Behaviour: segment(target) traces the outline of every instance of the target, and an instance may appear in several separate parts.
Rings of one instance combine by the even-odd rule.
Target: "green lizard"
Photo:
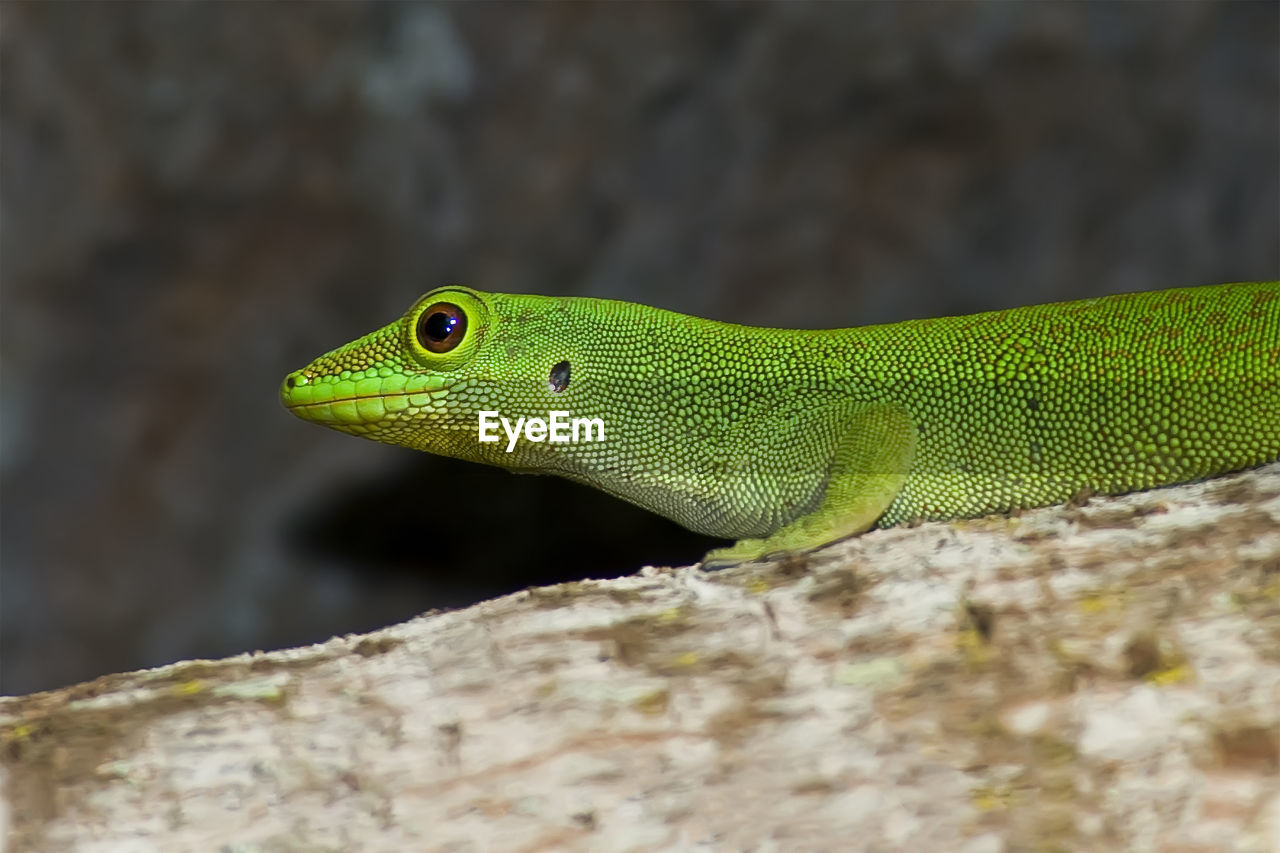
[[[730,325],[620,301],[488,293],[447,286],[425,294],[398,320],[321,357],[284,379],[283,404],[301,418],[366,438],[525,472],[557,474],[608,492],[705,534],[741,540],[706,557],[717,564],[812,549],[842,537],[915,519],[955,519],[1065,502],[1083,491],[1116,494],[1181,483],[1280,459],[1280,282],[1231,284],[1120,295],[977,314],[837,330],[787,330]],[[531,419],[551,420],[554,411],[600,426],[574,443],[553,442]],[[482,416],[488,420],[490,440],[480,442]]]

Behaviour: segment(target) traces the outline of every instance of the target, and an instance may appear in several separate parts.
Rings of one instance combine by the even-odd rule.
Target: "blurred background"
[[[538,583],[630,573],[647,564],[688,564],[714,543],[579,486],[455,463],[355,439],[292,419],[276,401],[281,378],[316,355],[394,318],[421,292],[446,282],[507,291],[623,298],[720,319],[763,325],[847,326],[1142,289],[1280,275],[1280,4],[658,3],[109,3],[0,4],[0,693],[26,693],[139,666],[324,640]]]

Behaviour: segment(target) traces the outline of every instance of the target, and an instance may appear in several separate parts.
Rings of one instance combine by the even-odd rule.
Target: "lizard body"
[[[366,438],[526,472],[550,473],[587,483],[706,534],[741,540],[707,556],[718,563],[809,549],[841,537],[914,519],[954,519],[1064,502],[1083,491],[1116,494],[1190,481],[1280,459],[1280,282],[1173,289],[849,329],[790,330],[737,326],[630,303],[588,298],[509,295],[445,286],[422,296],[399,320],[318,358],[285,378],[282,401],[297,416]],[[603,440],[576,442],[479,440],[478,419],[487,410],[515,422],[561,411],[603,423]]]

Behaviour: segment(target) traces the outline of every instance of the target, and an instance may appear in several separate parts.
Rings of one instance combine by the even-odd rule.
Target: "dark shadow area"
[[[644,565],[688,565],[726,541],[698,535],[658,516],[590,488],[555,477],[517,475],[495,468],[424,455],[389,478],[378,478],[317,500],[310,509],[289,525],[286,542],[309,564],[332,563],[359,573],[362,584],[421,582],[422,597],[416,610],[464,606],[527,587],[590,578],[612,578],[634,573]]]

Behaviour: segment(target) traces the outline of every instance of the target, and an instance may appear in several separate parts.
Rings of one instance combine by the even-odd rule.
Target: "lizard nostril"
[[[284,384],[286,389],[293,389],[299,386],[304,386],[309,384],[310,377],[306,370],[298,370],[287,375]]]

